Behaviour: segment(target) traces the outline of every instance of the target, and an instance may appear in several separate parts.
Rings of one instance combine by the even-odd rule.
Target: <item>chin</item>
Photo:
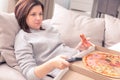
[[[37,26],[34,28],[39,29],[40,29],[40,26]]]
[[[35,26],[37,27],[33,27],[33,29],[38,30],[41,28],[39,27]]]
[[[41,28],[39,27],[40,28],[35,28],[38,30]]]

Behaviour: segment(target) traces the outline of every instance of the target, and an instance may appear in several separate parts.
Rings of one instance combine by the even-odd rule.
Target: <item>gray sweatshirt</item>
[[[68,57],[72,57],[71,56],[76,54],[77,52],[78,54],[78,51],[74,49],[70,48],[61,42],[63,41],[60,40],[60,36],[59,34],[55,29],[50,26],[43,25],[43,28],[44,26],[45,30],[32,30],[31,28],[31,32],[33,33],[26,33],[25,31],[21,30],[19,32],[16,37],[15,42],[15,52],[16,58],[21,69],[23,74],[27,79],[28,80],[42,80],[44,79],[40,79],[35,76],[34,72],[34,68],[39,65],[40,65],[45,62],[54,57],[61,54],[67,55]],[[55,77],[58,74],[59,70],[57,69],[56,69],[51,72],[47,74],[49,74]]]

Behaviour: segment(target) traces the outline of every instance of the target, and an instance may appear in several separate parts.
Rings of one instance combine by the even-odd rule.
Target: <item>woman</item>
[[[60,41],[59,34],[51,27],[47,25],[42,24],[43,15],[43,11],[44,7],[43,6],[39,0],[19,0],[15,8],[15,15],[19,25],[21,29],[17,35],[15,41],[15,52],[16,58],[21,69],[23,73],[27,80],[50,80],[56,76],[58,74],[59,70],[59,69],[63,69],[67,67],[69,67],[70,63],[65,59],[67,59],[76,54],[80,52],[79,51],[80,47],[86,48],[90,47],[87,45],[90,44],[89,42],[85,43],[82,40],[82,45],[80,46],[81,42],[76,48],[76,49],[73,49],[66,46]],[[78,50],[76,50],[77,48]]]

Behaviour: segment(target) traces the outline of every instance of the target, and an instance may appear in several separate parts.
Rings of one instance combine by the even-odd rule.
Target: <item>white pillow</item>
[[[64,9],[66,8],[59,6],[61,5],[55,4],[55,7],[54,14],[51,20],[52,26],[56,28],[61,34],[62,39],[64,43],[65,42],[67,45],[66,38],[71,37],[71,33],[70,35],[65,33],[70,32],[68,31],[72,29],[69,29],[76,24],[74,24],[75,22],[75,20],[80,14],[69,11],[71,10]]]
[[[85,16],[79,16],[75,21],[75,27],[74,25],[71,29],[72,34],[73,33],[72,35],[74,36],[73,41],[74,42],[75,41],[76,42],[80,42],[78,41],[79,39],[79,35],[82,34],[80,33],[85,34],[85,36],[90,38],[90,41],[96,45],[102,46],[104,39],[104,26],[105,22],[104,24],[104,19],[100,18],[92,18]]]
[[[6,61],[9,66],[14,67],[18,64],[17,63],[14,55],[14,40],[16,35],[19,30],[20,29],[16,20],[14,14],[4,13],[5,12],[0,12],[0,63],[4,61]]]
[[[94,44],[102,46],[102,43],[104,39],[104,20],[102,19],[98,19],[100,18],[93,19],[89,17],[85,16],[81,16],[77,14],[70,11],[66,11],[59,13],[58,16],[52,18],[52,25],[61,33],[61,37],[64,43],[67,43],[65,44],[71,47],[75,47],[80,41],[79,35],[82,33],[84,33],[86,36],[91,38],[91,42],[95,43]]]
[[[120,19],[113,17],[109,15],[105,15],[105,47],[109,47],[113,46],[113,45],[118,43],[119,41],[120,43]]]

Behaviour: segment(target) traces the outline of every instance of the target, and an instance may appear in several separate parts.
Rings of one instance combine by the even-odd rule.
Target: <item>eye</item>
[[[44,15],[42,14],[44,13],[39,13],[40,16]]]
[[[34,13],[32,14],[31,15],[31,16],[35,16],[37,14]]]

